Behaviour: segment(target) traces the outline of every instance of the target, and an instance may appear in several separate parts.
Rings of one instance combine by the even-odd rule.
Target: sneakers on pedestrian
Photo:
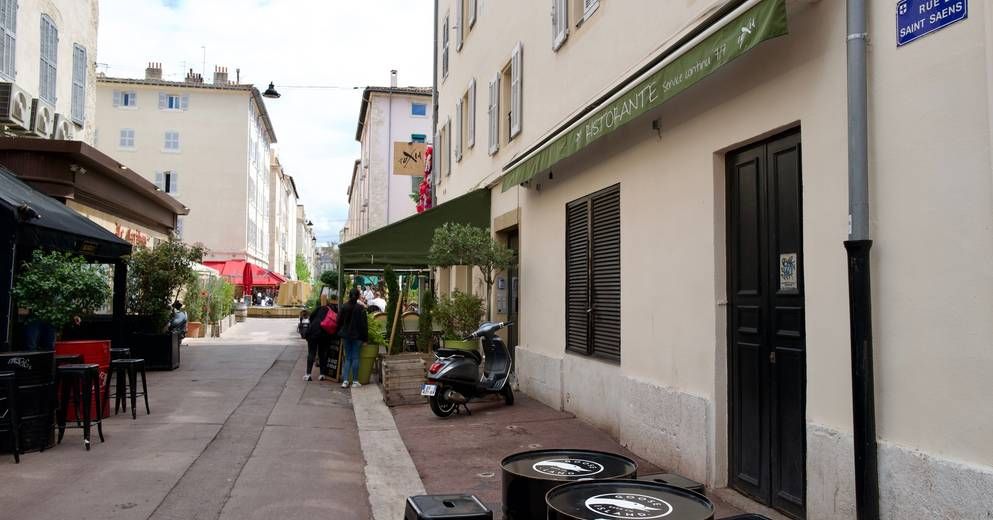
[[[311,381],[311,375],[309,374],[305,375],[303,377],[304,382],[305,381]]]
[[[359,382],[353,382],[351,385],[352,388],[358,388],[362,386]]]
[[[323,381],[327,378],[322,374],[320,374],[318,379],[319,381]]]
[[[349,385],[348,381],[344,381],[341,385],[342,388],[347,388]]]

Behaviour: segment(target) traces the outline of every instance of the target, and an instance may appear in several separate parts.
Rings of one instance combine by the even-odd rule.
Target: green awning
[[[342,270],[381,269],[388,265],[396,269],[409,268],[423,268],[428,266],[428,254],[433,238],[435,229],[448,222],[468,223],[478,227],[489,228],[490,218],[490,190],[480,189],[451,200],[429,210],[365,234],[343,243],[339,247]]]
[[[502,178],[503,191],[525,182],[638,117],[658,107],[678,94],[766,40],[788,34],[787,14],[785,0],[763,0],[674,60],[640,82],[621,96],[594,111],[576,126],[561,134],[531,156],[510,168]]]

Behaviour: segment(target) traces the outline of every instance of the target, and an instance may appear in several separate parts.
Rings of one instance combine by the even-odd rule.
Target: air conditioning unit
[[[10,130],[20,133],[20,132],[30,132],[31,100],[32,98],[22,89],[13,83],[7,82],[0,82],[0,123],[4,124],[9,126]]]
[[[55,116],[54,109],[50,104],[35,97],[32,103],[30,134],[37,137],[50,138],[54,131]]]
[[[54,121],[54,130],[51,136],[52,139],[57,140],[74,140],[74,125],[65,115],[56,113]]]

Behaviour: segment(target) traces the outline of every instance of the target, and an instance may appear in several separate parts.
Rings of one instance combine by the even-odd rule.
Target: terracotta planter
[[[199,322],[188,322],[187,327],[187,336],[191,338],[198,338],[202,337],[203,327],[203,323]]]

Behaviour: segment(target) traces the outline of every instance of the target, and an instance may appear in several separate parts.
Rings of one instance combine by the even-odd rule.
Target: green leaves
[[[419,328],[417,342],[418,350],[421,352],[430,353],[433,340],[432,336],[433,330],[434,313],[436,305],[436,298],[430,288],[426,288],[423,295],[421,308],[419,314]]]
[[[440,267],[463,265],[473,266],[479,269],[487,288],[487,301],[490,301],[490,293],[497,273],[514,265],[515,259],[514,252],[491,237],[488,230],[467,224],[447,223],[435,230],[432,245],[429,251],[429,260],[431,264]]]
[[[180,290],[196,279],[196,274],[192,266],[202,261],[207,249],[199,244],[191,246],[176,240],[157,243],[154,249],[138,249],[130,256],[128,268],[128,306],[130,312],[154,317],[157,328],[164,327],[169,318],[171,303],[178,298]]]
[[[56,252],[46,253],[37,249],[33,254],[31,260],[24,263],[23,269],[17,276],[12,293],[18,306],[30,309],[32,319],[48,323],[58,330],[71,322],[74,316],[84,316],[92,313],[106,304],[112,294],[110,270],[105,266],[88,264],[84,259],[67,252]]]
[[[297,280],[308,282],[308,283],[312,281],[312,274],[306,260],[302,254],[297,254],[296,259],[295,269],[296,269]]]
[[[462,340],[477,329],[484,314],[482,298],[456,290],[451,295],[442,298],[433,312],[432,319],[441,324],[445,340]]]
[[[393,330],[393,323],[400,297],[400,293],[398,277],[391,266],[387,266],[384,271],[384,278],[386,282],[387,290],[387,308],[384,310],[387,316],[386,325],[387,335],[391,334]],[[389,349],[391,354],[395,354],[399,350],[402,343],[400,340],[400,334],[396,334],[393,343]],[[386,341],[390,341],[388,337]]]

